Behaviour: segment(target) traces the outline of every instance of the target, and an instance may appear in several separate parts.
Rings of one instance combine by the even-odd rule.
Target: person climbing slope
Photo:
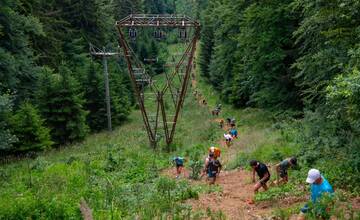
[[[215,157],[214,153],[210,153],[209,156],[209,160],[207,164],[206,165],[205,170],[208,176],[209,184],[211,185],[215,183],[217,175],[219,174],[222,167],[222,166],[219,160],[217,159],[215,159]]]
[[[232,118],[230,121],[230,125],[233,129],[235,126],[235,118]]]
[[[277,174],[277,179],[276,183],[278,184],[283,183],[287,183],[288,181],[288,169],[291,167],[295,167],[297,164],[297,159],[296,157],[292,157],[284,160],[275,166]],[[282,179],[280,181],[279,179],[279,175]]]
[[[232,136],[232,140],[233,139],[237,138],[238,134],[238,132],[235,128],[231,128],[230,131],[230,135]]]
[[[219,123],[219,127],[222,128],[224,127],[224,120],[222,118]]]
[[[327,194],[331,196],[334,192],[333,188],[332,187],[329,183],[321,174],[319,170],[315,169],[311,169],[308,171],[308,175],[306,181],[307,183],[311,184],[311,203],[316,204],[321,198],[323,195]],[[301,220],[305,219],[305,213],[309,212],[310,211],[310,207],[307,203],[301,210],[300,217],[299,215],[298,219]],[[313,210],[320,216],[322,213],[327,212],[327,207],[318,207],[317,210]]]
[[[255,195],[262,186],[266,192],[268,189],[267,185],[265,184],[269,181],[270,177],[270,173],[266,165],[256,160],[251,160],[250,162],[250,166],[251,166],[253,170],[252,175],[252,180],[254,184],[256,181],[256,184],[254,186],[254,193]],[[259,181],[257,183],[255,178],[255,172],[257,173],[259,177]],[[253,204],[255,200],[251,199],[247,201],[249,204]]]
[[[174,157],[173,160],[174,164],[175,162],[176,170],[176,178],[179,178],[182,172],[184,166],[185,158],[181,157]]]
[[[230,126],[231,122],[232,119],[230,118],[226,118],[227,127],[228,126]]]
[[[230,134],[230,130],[229,132],[224,134],[225,141],[227,146],[229,147],[231,144],[232,139],[232,135]]]

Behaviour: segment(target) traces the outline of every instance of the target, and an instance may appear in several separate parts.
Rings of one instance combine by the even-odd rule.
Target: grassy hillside
[[[222,214],[217,215],[205,210],[192,210],[191,206],[183,202],[190,198],[196,198],[202,193],[221,190],[221,187],[209,187],[200,182],[193,184],[186,180],[175,180],[161,175],[164,169],[171,167],[172,156],[182,155],[189,159],[186,165],[188,169],[202,165],[202,161],[208,147],[215,144],[221,144],[222,131],[208,111],[221,101],[218,95],[203,81],[197,77],[196,88],[208,102],[208,106],[201,106],[193,95],[190,89],[177,127],[172,153],[166,152],[161,144],[155,151],[149,147],[147,135],[139,111],[135,110],[124,125],[110,133],[101,133],[90,136],[82,143],[40,154],[36,159],[10,163],[0,167],[0,219],[82,219],[79,207],[80,202],[83,198],[92,210],[95,219],[150,219],[168,216],[175,220],[187,218],[196,219],[206,216],[215,219],[223,218]],[[223,148],[223,159],[225,168],[229,170],[241,167],[249,169],[247,164],[250,159],[257,159],[273,165],[285,157],[297,154],[301,147],[293,143],[278,126],[271,113],[256,109],[239,110],[223,104],[223,110],[220,118],[235,117],[240,134],[239,140],[229,149]],[[258,193],[256,201],[284,199],[286,197],[303,195],[309,192],[303,186],[307,167],[299,170],[290,172],[290,181],[294,183],[281,187],[273,187],[267,192]],[[278,216],[287,216],[298,211],[299,206],[304,204],[297,203],[285,210],[278,210]],[[159,84],[165,83],[164,75],[155,77]],[[178,49],[179,45],[170,47],[170,52]]]
[[[139,112],[135,111],[125,125],[111,133],[103,133],[91,136],[82,143],[56,151],[48,152],[38,156],[35,160],[26,160],[2,166],[0,172],[2,188],[0,192],[0,219],[22,219],[26,217],[37,219],[53,219],[57,218],[76,219],[80,218],[80,213],[78,209],[80,198],[84,198],[92,209],[97,219],[127,217],[136,215],[145,216],[154,216],[174,209],[176,201],[192,196],[192,188],[185,182],[177,185],[173,182],[159,177],[160,170],[170,165],[170,158],[178,153],[167,153],[158,148],[155,152],[149,148],[146,133],[142,126],[142,122]],[[193,101],[192,97],[188,97],[180,121],[175,140],[177,152],[182,152],[198,144],[205,146],[209,144],[209,136],[212,132],[206,109],[200,107]],[[163,197],[162,193],[171,185],[171,194],[172,198]],[[174,203],[168,204],[168,198]]]

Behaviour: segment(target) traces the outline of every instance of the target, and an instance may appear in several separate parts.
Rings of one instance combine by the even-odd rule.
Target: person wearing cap
[[[328,194],[333,195],[334,191],[332,187],[329,183],[321,174],[319,170],[315,169],[310,169],[306,180],[307,183],[311,184],[311,202],[315,204],[324,194]],[[306,204],[301,210],[301,217],[298,219],[304,219],[303,215],[309,211],[309,206]]]
[[[288,181],[288,174],[287,170],[291,167],[295,167],[297,164],[297,159],[296,157],[292,157],[284,160],[275,166],[276,167],[277,177],[277,184],[283,183],[287,183]],[[279,179],[279,175],[282,179],[280,181]]]

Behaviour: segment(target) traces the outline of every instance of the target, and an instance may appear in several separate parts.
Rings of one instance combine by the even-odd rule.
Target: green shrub
[[[270,187],[269,190],[262,192],[257,193],[255,196],[255,200],[257,201],[274,200],[278,200],[291,196],[300,196],[304,194],[304,192],[294,184],[285,184],[280,186],[274,187]]]
[[[191,171],[190,178],[191,178],[196,180],[200,178],[200,175],[202,171],[203,165],[203,158],[202,158],[204,154],[204,146],[202,145],[197,145],[192,147],[187,150],[186,154],[189,158],[189,165],[191,169]]]

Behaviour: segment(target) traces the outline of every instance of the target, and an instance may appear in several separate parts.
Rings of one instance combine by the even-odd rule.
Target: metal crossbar
[[[151,144],[154,148],[159,140],[159,129],[161,129],[166,141],[167,147],[171,144],[174,137],[176,126],[180,111],[183,105],[189,82],[196,45],[200,35],[200,25],[197,21],[193,20],[189,17],[182,15],[174,15],[132,14],[115,23],[119,33],[119,40],[127,64],[131,82],[134,88],[134,92],[138,101],[144,123]],[[132,30],[132,33],[136,33],[135,27],[157,27],[178,28],[183,31],[185,29],[193,29],[192,36],[178,62],[165,65],[168,67],[172,66],[175,70],[170,74],[165,73],[166,79],[166,83],[162,88],[158,88],[155,82],[147,71],[142,63],[128,44],[127,39],[124,34],[124,30],[128,29]],[[156,113],[149,115],[149,110],[144,103],[145,95],[149,95],[156,100]],[[170,116],[168,113],[164,98],[170,91],[175,110]],[[151,93],[144,93],[144,85],[150,89]],[[174,80],[175,76],[179,78],[180,85],[177,85]],[[183,70],[182,66],[187,67]],[[130,38],[135,37],[130,35]]]
[[[196,21],[191,19],[190,17],[183,15],[158,14],[132,14],[116,22],[116,25],[122,27],[193,27],[200,28],[200,24]]]

